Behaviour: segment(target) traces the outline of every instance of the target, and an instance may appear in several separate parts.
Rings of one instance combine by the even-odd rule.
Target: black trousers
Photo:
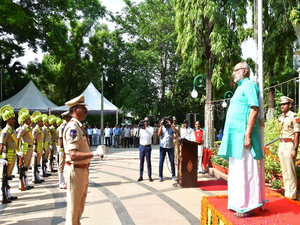
[[[110,147],[111,146],[110,137],[105,137],[105,145]]]

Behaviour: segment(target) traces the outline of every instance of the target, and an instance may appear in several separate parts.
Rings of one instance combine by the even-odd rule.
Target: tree
[[[51,47],[46,39],[54,33],[60,33],[59,27],[63,21],[67,23],[72,20],[78,20],[82,18],[88,18],[94,20],[105,15],[105,8],[96,0],[87,1],[81,0],[76,1],[68,0],[46,1],[36,1],[32,0],[22,1],[3,0],[0,4],[0,68],[8,68],[10,64],[3,64],[1,63],[11,61],[16,57],[24,56],[24,47],[20,44],[26,44],[35,52],[39,46],[44,52],[48,51]],[[6,78],[5,76],[4,82],[10,82]]]
[[[171,0],[146,0],[137,5],[129,0],[125,0],[126,6],[123,10],[123,14],[119,14],[112,18],[121,26],[119,30],[128,35],[129,40],[128,47],[132,49],[130,53],[137,61],[126,67],[127,72],[133,76],[129,78],[132,82],[136,82],[137,87],[142,89],[138,89],[138,92],[144,92],[143,99],[137,99],[133,102],[141,102],[145,100],[149,101],[148,106],[154,105],[152,113],[158,116],[165,116],[170,110],[167,106],[170,104],[165,101],[166,92],[172,90],[172,87],[177,84],[176,75],[182,62],[180,55],[176,54],[176,50],[177,46],[176,42],[177,34],[175,31],[174,16],[174,8]],[[146,87],[150,88],[151,94],[146,96],[145,90],[147,93]],[[155,96],[159,96],[159,101],[155,101]],[[137,93],[133,96],[141,96],[142,93]],[[135,109],[139,111],[143,109],[136,107]]]
[[[214,138],[213,133],[213,108],[211,103],[213,99],[213,86],[218,89],[224,84],[222,77],[229,76],[226,66],[231,65],[231,67],[241,60],[241,43],[243,31],[243,25],[246,21],[246,13],[247,1],[243,0],[238,2],[231,0],[227,1],[221,0],[216,1],[206,0],[184,1],[186,0],[174,0],[176,16],[176,28],[178,32],[178,49],[185,61],[190,63],[194,76],[202,72],[206,75],[206,95],[205,116],[206,142],[208,147],[212,146]]]

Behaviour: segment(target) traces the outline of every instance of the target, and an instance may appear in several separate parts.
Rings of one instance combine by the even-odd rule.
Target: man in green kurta
[[[218,154],[222,157],[229,160],[228,191],[228,209],[236,211],[235,216],[240,218],[252,216],[254,214],[253,209],[261,206],[260,183],[258,165],[258,160],[263,158],[263,155],[260,142],[258,116],[259,102],[258,103],[259,93],[257,85],[249,79],[250,72],[250,68],[248,64],[243,62],[236,65],[233,74],[234,82],[238,84],[236,91],[230,102],[230,105],[227,113],[224,131],[224,135],[222,141]]]

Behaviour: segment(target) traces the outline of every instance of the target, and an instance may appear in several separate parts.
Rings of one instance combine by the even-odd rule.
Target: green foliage
[[[282,188],[282,181],[278,179],[274,179],[270,184],[270,187],[274,189],[278,189]]]
[[[297,180],[300,180],[300,167],[298,166],[296,166],[295,169],[297,177]]]

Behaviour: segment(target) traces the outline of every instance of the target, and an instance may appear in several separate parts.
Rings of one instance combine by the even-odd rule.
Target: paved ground
[[[187,224],[200,224],[201,199],[203,195],[212,195],[227,194],[227,191],[217,191],[211,192],[203,191],[198,188],[183,188],[179,187],[171,179],[171,175],[165,161],[164,168],[164,182],[158,182],[158,175],[159,153],[158,146],[153,146],[152,157],[152,176],[155,182],[149,182],[145,163],[145,174],[143,182],[137,182],[139,174],[139,153],[137,148],[119,148],[121,149],[110,148],[107,157],[103,160],[94,158],[91,162],[90,173],[90,183],[84,212],[81,221],[83,225],[100,224],[116,225],[121,224],[178,224],[182,225]],[[56,172],[42,184],[36,184],[34,189],[22,192],[18,190],[18,174],[10,184],[13,196],[18,196],[19,199],[8,204],[0,205],[0,224],[50,225],[64,224],[65,220],[66,204],[66,191],[58,188],[58,177]],[[199,175],[198,180],[216,179],[206,174],[204,175]]]

